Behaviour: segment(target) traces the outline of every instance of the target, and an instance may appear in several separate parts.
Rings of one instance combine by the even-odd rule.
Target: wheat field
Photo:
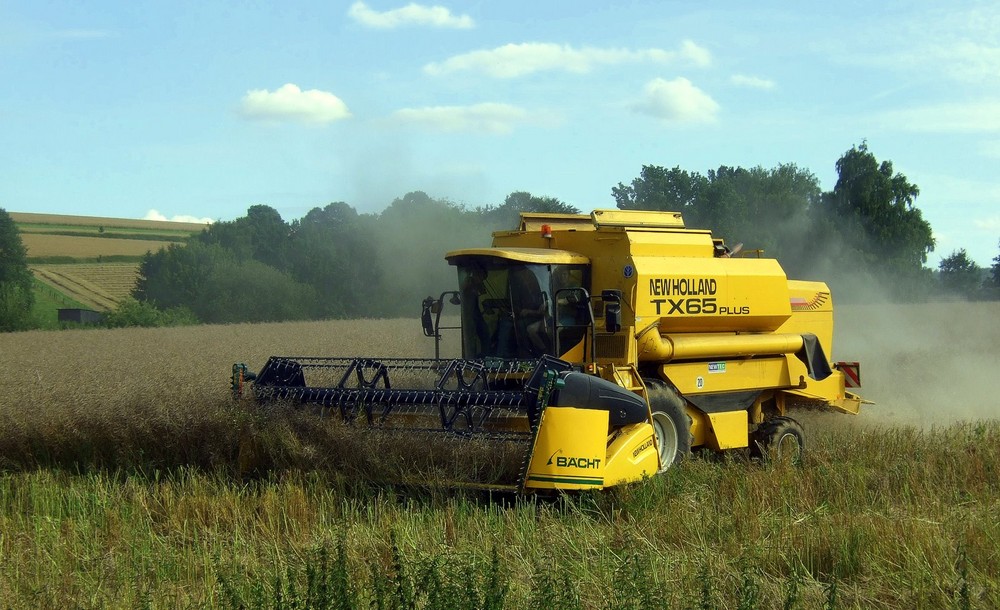
[[[127,219],[87,216],[10,212],[9,214],[14,221],[19,224],[38,225],[46,225],[64,227],[99,227],[121,229],[159,230],[192,233],[200,232],[206,228],[206,224],[134,219]]]
[[[352,481],[330,467],[332,436],[319,418],[229,400],[230,364],[243,361],[255,370],[271,355],[431,356],[434,350],[415,319],[335,321],[158,329],[39,331],[0,335],[0,517],[0,607],[293,607],[325,607],[329,607],[800,608],[992,608],[1000,606],[1000,381],[991,373],[1000,351],[1000,303],[840,307],[834,358],[862,361],[863,395],[875,401],[858,416],[803,412],[809,450],[803,467],[753,463],[737,451],[721,459],[703,453],[664,475],[639,484],[554,501],[493,499],[453,492],[414,493]]]
[[[94,259],[99,257],[122,256],[139,257],[166,247],[175,242],[128,239],[111,239],[73,235],[58,235],[34,233],[25,233],[20,236],[30,258],[53,257],[64,257]]]
[[[192,223],[26,213],[10,213],[17,226],[33,272],[37,279],[69,300],[98,311],[112,310],[133,289],[138,273],[138,263],[125,261],[137,261],[148,252],[155,252],[172,244],[181,243],[190,236],[205,229],[206,225]]]
[[[62,265],[30,265],[31,272],[40,280],[76,301],[98,311],[107,311],[115,308],[121,300],[130,295],[139,276],[139,265],[135,263],[78,263]]]
[[[57,265],[33,265],[29,266],[35,277],[76,301],[98,311],[112,310],[126,297],[130,295],[136,284],[139,274],[139,265],[134,263],[78,263]]]

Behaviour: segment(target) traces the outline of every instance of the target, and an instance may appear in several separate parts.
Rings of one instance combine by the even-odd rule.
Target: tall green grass
[[[32,310],[32,315],[36,322],[36,328],[55,329],[59,328],[58,315],[58,309],[65,308],[79,308],[86,309],[89,308],[45,283],[33,278],[32,287],[34,298],[34,304]]]
[[[737,453],[721,458],[699,455],[660,477],[603,492],[547,498],[516,498],[431,490],[422,492],[356,482],[323,462],[323,448],[288,436],[288,415],[258,414],[241,420],[235,411],[218,410],[207,422],[157,426],[123,423],[133,434],[50,428],[44,433],[0,446],[7,473],[0,475],[0,607],[439,608],[649,608],[990,608],[1000,606],[999,423],[958,424],[938,429],[861,429],[849,424],[814,430],[811,449],[802,467],[754,462]],[[256,450],[267,456],[251,478],[240,474],[240,435],[249,428],[264,439]],[[10,454],[37,451],[32,460]]]

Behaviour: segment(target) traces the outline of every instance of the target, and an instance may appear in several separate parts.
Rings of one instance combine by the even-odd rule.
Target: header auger
[[[860,384],[858,363],[832,363],[833,309],[831,293],[824,283],[788,280],[776,260],[755,256],[738,256],[708,231],[685,229],[679,213],[598,210],[589,215],[522,214],[518,230],[494,233],[493,247],[451,251],[445,258],[458,269],[459,288],[424,300],[421,318],[425,335],[435,338],[435,359],[272,357],[255,376],[242,365],[233,366],[233,391],[239,395],[250,382],[254,399],[308,404],[338,416],[373,462],[351,466],[360,476],[411,481],[440,481],[496,489],[525,491],[605,488],[663,472],[694,448],[772,450],[797,458],[803,446],[804,430],[788,413],[802,403],[857,414],[862,399],[844,388]],[[440,359],[440,343],[448,331],[461,337],[462,359]],[[461,326],[442,327],[442,311],[449,306],[460,308]]]

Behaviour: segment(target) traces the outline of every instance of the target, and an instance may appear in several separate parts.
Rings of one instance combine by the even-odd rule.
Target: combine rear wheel
[[[804,446],[804,432],[800,424],[793,419],[781,416],[773,418],[762,423],[754,433],[751,445],[751,452],[754,457],[763,458],[789,464],[797,465],[801,463]]]
[[[646,379],[645,383],[652,413],[652,420],[660,461],[660,473],[678,463],[690,453],[692,441],[691,432],[691,420],[685,409],[683,400],[663,381],[655,379]]]

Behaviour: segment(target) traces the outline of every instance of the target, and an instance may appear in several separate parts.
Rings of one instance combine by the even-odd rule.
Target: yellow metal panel
[[[692,441],[692,447],[699,447],[706,444],[710,433],[710,421],[705,413],[693,407],[689,404],[686,409],[692,423],[691,429]]]
[[[711,236],[705,236],[707,255],[698,258],[675,254],[669,247],[655,248],[646,256],[635,256],[636,284],[635,307],[637,316],[647,323],[659,319],[662,332],[767,332],[775,330],[792,314],[786,276],[777,261],[770,259],[746,259],[712,258]]]
[[[619,210],[599,209],[592,212],[591,217],[595,226],[600,227],[654,228],[684,228],[684,223],[680,212],[667,212],[627,210]]]
[[[559,355],[560,359],[570,362],[578,363],[583,361],[585,357],[584,347],[587,342],[586,338],[580,340],[577,344],[567,349],[565,344],[560,347],[565,349],[564,354]]]
[[[650,424],[644,423],[627,426],[622,429],[608,448],[604,485],[609,486],[641,479],[645,476],[653,476],[659,469],[659,456],[655,445],[653,428]]]
[[[541,248],[472,248],[448,252],[445,257],[448,260],[463,256],[487,256],[528,263],[553,264],[589,264],[589,258],[578,253],[564,250]]]
[[[831,407],[848,413],[857,414],[860,408],[860,398],[846,391],[844,377],[842,372],[834,370],[832,374],[824,380],[818,381],[806,377],[806,383],[804,388],[788,391],[788,393],[806,398],[828,402]]]
[[[791,360],[801,365],[795,356],[776,356],[778,357],[729,360],[722,359],[713,361],[670,363],[661,366],[661,375],[675,385],[682,395],[689,395],[759,389],[786,388],[799,385],[799,377],[790,377],[789,364]],[[803,364],[800,370],[805,371]]]
[[[607,433],[609,417],[608,411],[567,407],[547,407],[543,412],[525,481],[525,487],[541,489],[590,489],[603,487],[605,478]]]
[[[748,446],[749,437],[748,426],[748,412],[744,410],[736,411],[706,414],[710,422],[710,429],[708,437],[708,445],[716,450],[721,450],[744,447]]]
[[[833,311],[833,304],[830,291],[827,285],[822,282],[795,280],[789,280],[790,305],[793,311]]]
[[[654,258],[667,256],[680,258],[711,259],[714,255],[714,246],[710,231],[677,230],[673,231],[652,231],[646,232],[634,231],[629,233],[630,251],[633,257],[640,258],[649,257]],[[688,261],[680,261],[675,258],[673,263],[684,265]]]
[[[534,232],[540,232],[542,225],[548,225],[553,231],[566,230],[594,230],[595,228],[589,215],[546,213],[533,213],[521,212],[519,231]]]
[[[816,335],[829,359],[833,356],[833,301],[828,286],[821,282],[812,282],[789,280],[789,298],[792,311],[791,317],[779,328],[777,332],[795,333],[810,333]]]

